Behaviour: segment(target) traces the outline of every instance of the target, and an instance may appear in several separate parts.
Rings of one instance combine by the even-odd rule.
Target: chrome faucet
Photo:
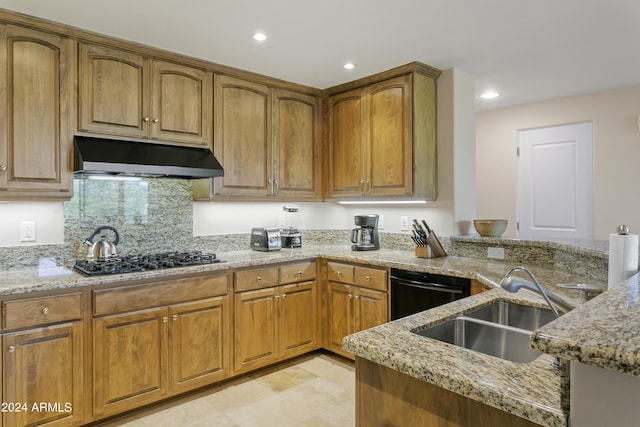
[[[542,296],[549,306],[556,317],[560,317],[556,304],[563,312],[567,312],[575,308],[575,306],[549,291],[548,291],[541,286],[533,274],[526,268],[522,266],[518,266],[511,269],[503,278],[500,282],[500,286],[509,292],[513,293],[517,292],[520,288],[524,288],[534,292]],[[523,271],[531,278],[533,282],[517,277],[512,276],[515,271]],[[555,304],[553,304],[551,300],[553,300]]]

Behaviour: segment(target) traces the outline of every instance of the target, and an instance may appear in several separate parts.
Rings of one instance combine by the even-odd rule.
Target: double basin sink
[[[489,305],[464,314],[426,329],[414,331],[418,335],[434,339],[518,363],[528,363],[536,359],[541,353],[529,347],[529,338],[532,331],[555,319],[554,313],[548,309],[525,305],[504,301],[494,301]]]

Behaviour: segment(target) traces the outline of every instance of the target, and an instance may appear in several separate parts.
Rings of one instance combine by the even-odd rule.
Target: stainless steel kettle
[[[94,231],[88,238],[83,241],[83,244],[88,245],[87,258],[88,261],[107,261],[118,257],[117,256],[116,246],[119,242],[119,233],[113,226],[101,226]],[[112,241],[108,241],[106,235],[102,234],[98,240],[94,242],[93,239],[104,230],[111,230],[115,235],[115,239]]]

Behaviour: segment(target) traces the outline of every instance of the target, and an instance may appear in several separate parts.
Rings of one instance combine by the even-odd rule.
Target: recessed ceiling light
[[[350,70],[355,68],[355,65],[352,63],[346,63],[344,66],[345,69]]]
[[[257,33],[256,33],[252,36],[254,40],[261,41],[263,41],[267,39],[267,36],[263,33],[259,33],[261,32]]]
[[[500,95],[499,93],[492,91],[488,91],[483,93],[480,95],[480,98],[485,99],[493,99],[499,97]]]

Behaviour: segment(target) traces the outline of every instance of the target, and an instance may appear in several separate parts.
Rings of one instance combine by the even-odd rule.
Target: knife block
[[[421,258],[429,258],[429,256],[428,256],[430,251],[428,247],[424,246],[416,246],[415,249],[415,256]]]
[[[434,258],[436,257],[428,246],[416,246],[415,249],[415,256],[421,258],[426,258],[424,259],[430,258]]]

